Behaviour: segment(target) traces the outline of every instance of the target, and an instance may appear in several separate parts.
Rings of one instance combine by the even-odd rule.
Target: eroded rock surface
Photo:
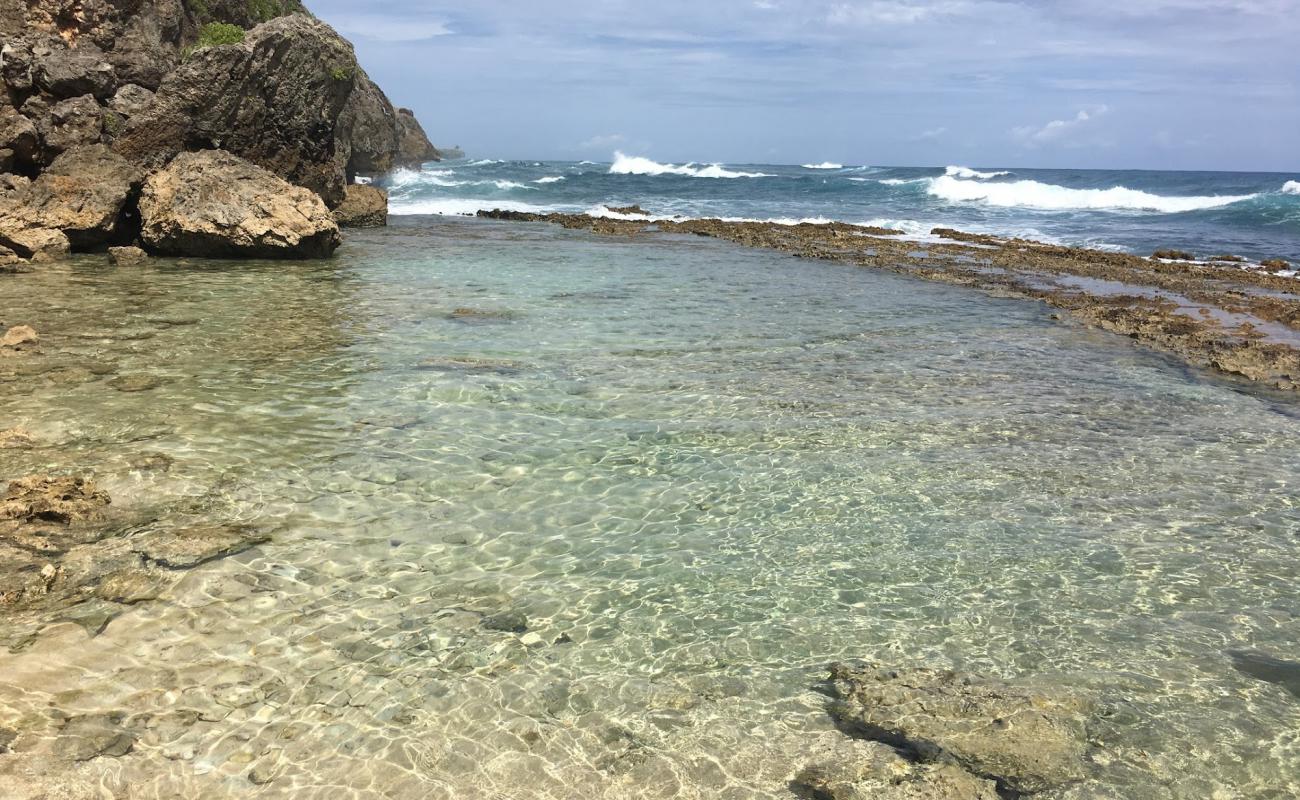
[[[53,230],[62,233],[72,248],[90,248],[114,240],[122,231],[124,210],[138,188],[142,176],[140,170],[100,143],[70,150],[59,156],[43,174],[11,196],[0,198],[0,240],[22,242],[26,231]]]
[[[141,237],[146,249],[155,254],[258,258],[321,258],[329,256],[340,243],[339,228],[319,196],[305,188],[295,187],[262,168],[223,151],[183,153],[145,182],[139,205],[142,224]]]
[[[387,225],[388,209],[388,195],[382,188],[365,185],[348,185],[346,189],[345,200],[333,210],[334,219],[342,227],[382,227]]]
[[[1088,743],[1085,723],[1091,711],[1087,700],[1066,692],[1037,689],[951,671],[927,669],[891,669],[865,663],[840,663],[830,669],[835,699],[829,710],[840,726],[852,735],[887,744],[925,763],[954,763],[970,773],[992,781],[1009,791],[1030,794],[1067,785],[1085,778]]]

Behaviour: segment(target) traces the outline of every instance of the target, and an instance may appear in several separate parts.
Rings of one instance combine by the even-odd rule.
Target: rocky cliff
[[[205,180],[220,186],[219,165],[229,165],[231,180],[256,178],[263,189],[272,178],[311,190],[326,213],[343,205],[354,179],[440,158],[411,112],[396,108],[358,65],[351,45],[294,0],[0,0],[0,180],[0,248],[0,260],[56,257],[62,253],[141,241],[138,198],[145,181],[185,152],[220,150],[235,158],[208,160]],[[277,229],[266,209],[238,207],[238,197],[219,200],[224,212],[249,215],[229,224]],[[192,256],[240,252],[238,247],[202,249],[212,237],[185,237],[167,251],[193,247]],[[288,248],[283,256],[319,256],[321,248]],[[98,216],[89,227],[83,218],[68,226],[89,205]],[[302,199],[280,206],[301,208]]]

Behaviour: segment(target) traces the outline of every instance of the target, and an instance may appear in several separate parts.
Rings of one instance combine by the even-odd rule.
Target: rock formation
[[[334,209],[334,218],[340,227],[381,227],[387,225],[387,210],[388,202],[387,193],[381,188],[364,185],[349,185],[343,202]]]
[[[139,243],[155,254],[308,257],[327,256],[338,236],[296,232],[274,247],[248,245],[248,233],[270,214],[265,208],[236,209],[256,192],[225,197],[222,215],[248,213],[247,224],[214,225],[204,237],[142,235],[136,201],[145,178],[169,167],[180,154],[221,149],[319,197],[327,209],[342,207],[339,218],[373,226],[386,217],[386,199],[367,192],[350,199],[349,184],[359,175],[371,175],[440,158],[412,113],[395,107],[358,65],[351,44],[293,0],[53,0],[37,3],[0,0],[0,232],[0,259],[54,259],[66,253]],[[237,240],[222,247],[212,245],[228,229]],[[291,206],[305,202],[295,193]],[[164,212],[153,207],[155,221]]]
[[[328,256],[339,245],[339,230],[321,198],[307,189],[291,185],[266,170],[223,151],[184,152],[146,180],[140,199],[141,238],[147,250],[164,255],[191,255],[209,257],[282,258],[318,258]]]

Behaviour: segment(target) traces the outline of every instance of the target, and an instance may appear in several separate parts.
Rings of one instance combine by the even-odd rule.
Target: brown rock
[[[124,716],[119,713],[74,716],[65,723],[54,743],[54,753],[57,757],[75,762],[86,761],[100,757],[119,757],[129,753],[133,748],[136,737],[122,725]]]
[[[1292,268],[1289,262],[1280,258],[1261,260],[1261,267],[1268,271],[1272,272],[1289,270]]]
[[[11,481],[0,499],[0,519],[28,522],[47,522],[67,524],[97,517],[110,502],[109,496],[88,479],[80,477],[33,475]]]
[[[10,327],[0,339],[0,347],[17,348],[30,346],[35,344],[40,340],[37,332],[31,327],[24,325]]]
[[[329,256],[340,243],[339,229],[319,196],[306,189],[291,185],[262,168],[222,151],[205,151],[178,155],[166,168],[151,176],[145,183],[139,203],[142,226],[141,238],[147,250],[156,254],[219,257],[274,258],[321,258]]]
[[[334,219],[340,227],[386,227],[388,212],[388,193],[379,187],[353,184],[348,186],[344,200],[333,212]]]
[[[133,246],[123,246],[119,247],[110,247],[108,251],[110,261],[114,264],[120,266],[127,266],[136,265],[147,261],[149,256],[143,249]]]
[[[1156,250],[1152,255],[1152,258],[1167,260],[1190,261],[1195,260],[1195,256],[1185,251],[1173,249]]]
[[[22,169],[28,169],[38,156],[39,148],[39,136],[36,126],[27,118],[11,107],[5,107],[0,112],[0,147],[12,151],[12,165]]]
[[[1004,682],[948,671],[924,669],[894,670],[868,664],[835,664],[830,671],[837,699],[830,711],[844,729],[862,737],[890,744],[925,762],[953,762],[975,775],[992,779],[1013,792],[1032,793],[1058,787],[1084,778],[1087,741],[1085,726],[1087,703],[1073,695],[1014,686]]]
[[[68,238],[60,231],[43,228],[29,228],[14,230],[5,230],[2,223],[3,212],[0,212],[0,244],[22,258],[30,259],[34,262],[38,263],[51,261],[66,257],[70,252],[71,247]]]
[[[89,248],[112,240],[120,234],[123,212],[140,181],[140,171],[101,143],[72,149],[59,156],[47,170],[24,190],[0,201],[0,241],[26,229],[56,229],[64,234],[73,248]]]

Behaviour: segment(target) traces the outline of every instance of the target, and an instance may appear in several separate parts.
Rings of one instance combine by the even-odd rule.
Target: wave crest
[[[715,164],[699,168],[692,163],[681,165],[663,164],[644,157],[626,155],[621,152],[616,152],[614,161],[609,170],[609,174],[622,175],[645,175],[649,176],[672,175],[706,178],[748,178],[773,177],[765,173],[753,173],[727,170],[719,164]]]
[[[823,170],[834,170],[843,169],[845,165],[827,161],[819,164],[805,164],[801,165],[804,169]]]
[[[1258,195],[1172,197],[1156,195],[1120,186],[1107,189],[1076,189],[1027,180],[1004,183],[985,183],[942,176],[931,180],[928,193],[943,200],[958,202],[977,201],[1000,207],[1020,207],[1044,210],[1128,210],[1176,213],[1216,208],[1251,199]]]
[[[1283,186],[1281,190],[1283,194],[1293,194],[1300,195],[1300,181],[1293,181],[1287,181]]]
[[[1012,174],[1008,171],[982,172],[963,166],[947,166],[945,169],[945,176],[956,178],[985,180]]]

